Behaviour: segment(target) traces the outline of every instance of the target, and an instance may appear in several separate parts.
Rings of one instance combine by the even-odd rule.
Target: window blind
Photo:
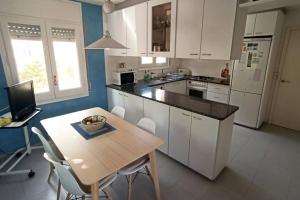
[[[60,28],[56,28],[52,27],[51,30],[52,37],[55,39],[64,40],[75,40],[75,31],[74,29]]]
[[[14,38],[19,38],[23,39],[30,38],[41,38],[41,31],[40,26],[36,25],[21,24],[15,23],[8,23],[8,29],[11,37]]]

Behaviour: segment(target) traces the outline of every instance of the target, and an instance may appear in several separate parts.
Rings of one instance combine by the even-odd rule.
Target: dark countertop
[[[149,82],[141,81],[135,84],[131,84],[123,86],[112,85],[107,85],[107,87],[131,94],[162,103],[179,108],[203,115],[209,117],[220,120],[224,120],[238,110],[238,107],[227,104],[220,103],[216,102],[195,97],[187,96],[188,95],[179,94],[158,89],[149,86],[157,85],[181,80],[186,80],[186,78],[182,79],[161,81],[159,80],[150,80]]]

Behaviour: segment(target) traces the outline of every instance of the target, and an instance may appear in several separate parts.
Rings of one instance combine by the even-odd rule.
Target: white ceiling
[[[92,4],[98,5],[102,5],[104,1],[105,0],[79,0],[79,1]],[[111,1],[116,4],[126,1],[124,0],[113,0]]]

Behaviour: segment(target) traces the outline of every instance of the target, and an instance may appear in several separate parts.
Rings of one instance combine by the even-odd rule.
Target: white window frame
[[[142,57],[140,57],[140,68],[143,69],[147,70],[150,69],[148,70],[157,69],[162,69],[169,68],[170,64],[170,59],[166,57],[166,63],[157,64],[156,61],[156,57],[151,57],[153,58],[153,62],[148,64],[142,64]]]
[[[6,60],[7,63],[3,63],[5,69],[8,85],[11,85],[19,82],[17,70],[12,47],[11,40],[7,26],[8,23],[16,23],[36,25],[40,26],[41,30],[41,37],[43,44],[45,61],[49,88],[49,92],[45,93],[39,93],[35,95],[36,97],[37,104],[42,104],[61,101],[65,100],[78,98],[88,96],[89,94],[88,84],[87,77],[87,70],[85,56],[82,24],[78,24],[73,22],[62,21],[56,20],[55,21],[40,18],[32,17],[17,16],[7,15],[0,15],[0,30],[3,37],[1,43],[3,43],[4,48],[0,48],[2,60]],[[73,28],[77,34],[75,34],[76,41],[80,68],[81,88],[77,89],[64,90],[61,92],[54,86],[54,82],[53,78],[55,66],[55,60],[52,59],[55,57],[50,55],[53,54],[52,40],[50,41],[49,27]]]

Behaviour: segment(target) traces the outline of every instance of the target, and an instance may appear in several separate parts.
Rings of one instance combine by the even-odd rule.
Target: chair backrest
[[[141,118],[137,124],[137,126],[151,133],[155,134],[156,129],[156,125],[154,121],[152,119],[148,118]]]
[[[70,167],[66,165],[65,164],[64,166],[62,161],[57,162],[51,155],[52,154],[44,153],[44,158],[50,162],[55,166],[55,169],[61,183],[64,189],[71,194],[76,195],[86,195],[86,194],[81,188],[73,174]]]
[[[42,143],[44,149],[46,153],[50,154],[52,158],[56,161],[59,161],[60,160],[53,150],[50,144],[43,135],[41,131],[37,128],[36,127],[32,127],[31,129],[33,133],[34,133],[38,136]]]
[[[111,111],[111,113],[123,119],[124,119],[125,115],[125,108],[124,108],[120,106],[115,106]]]

